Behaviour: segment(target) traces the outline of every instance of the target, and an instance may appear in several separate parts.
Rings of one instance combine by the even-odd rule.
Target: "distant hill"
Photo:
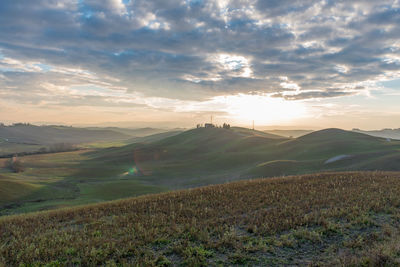
[[[312,130],[265,130],[265,132],[281,136],[293,138],[296,138],[310,133],[314,131]]]
[[[120,133],[134,137],[143,137],[171,131],[177,131],[180,129],[171,129],[173,130],[167,129],[163,129],[147,127],[143,128],[129,128],[109,127],[104,127],[106,128],[98,127],[89,127],[85,129],[94,130],[108,130]]]
[[[400,128],[398,129],[386,129],[369,131],[365,131],[358,129],[353,129],[353,131],[377,137],[388,138],[393,139],[400,140]]]
[[[33,152],[37,151],[43,147],[59,143],[81,144],[85,143],[106,142],[116,142],[121,141],[128,143],[134,138],[140,138],[151,135],[168,132],[169,131],[164,129],[148,128],[129,129],[113,127],[101,128],[97,127],[85,128],[81,128],[62,126],[39,126],[27,124],[15,124],[17,125],[5,126],[0,126],[0,155],[7,155],[15,153],[28,152]]]
[[[7,126],[0,126],[0,138],[9,142],[15,143],[38,144],[44,145],[45,144],[50,144],[62,142],[75,143],[73,144],[103,140],[110,140],[127,139],[132,136],[114,130],[106,129],[91,129],[60,126],[43,126],[27,125],[23,125]]]
[[[252,180],[152,195],[93,205],[0,218],[0,265],[5,266],[398,266],[398,241],[400,237],[398,229],[398,215],[400,211],[400,174],[384,172],[352,172],[348,173],[331,173]]]

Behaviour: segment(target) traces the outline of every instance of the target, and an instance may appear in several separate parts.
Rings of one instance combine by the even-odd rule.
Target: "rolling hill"
[[[0,137],[3,139],[7,139],[7,142],[45,145],[62,142],[71,143],[82,143],[101,140],[110,140],[127,139],[132,136],[115,131],[106,129],[90,129],[61,126],[39,126],[22,124],[7,126],[0,126]]]
[[[392,149],[392,144],[388,144],[386,140],[358,133],[331,128],[333,129],[327,129],[314,132],[289,141],[281,145],[282,152],[285,154],[289,154],[293,158],[318,159],[328,159],[328,158],[343,154],[354,154],[379,150],[386,150],[388,147]]]
[[[140,137],[135,137],[131,139],[127,140],[127,143],[150,143],[161,140],[165,138],[173,136],[183,132],[182,130],[170,130],[172,131],[157,133],[148,135]]]
[[[21,159],[26,170],[21,173],[13,173],[6,167],[0,168],[0,182],[16,182],[20,185],[26,183],[25,187],[15,185],[16,195],[22,192],[18,198],[5,198],[0,204],[0,214],[9,214],[83,204],[153,193],[182,189],[254,178],[292,175],[331,171],[381,170],[400,171],[400,141],[389,142],[385,139],[337,129],[327,129],[311,133],[295,139],[287,138],[263,132],[234,127],[230,129],[216,128],[208,129],[202,128],[189,130],[160,139],[160,136],[150,137],[148,142],[135,143],[123,146],[101,149],[91,149],[65,153],[26,156]],[[6,166],[6,160],[0,161],[0,165]]]
[[[313,132],[309,134],[278,144],[279,148],[271,161],[266,161],[250,171],[252,175],[270,176],[271,173],[275,175],[281,175],[305,173],[310,173],[320,171],[365,170],[387,170],[384,165],[375,164],[371,165],[372,162],[376,162],[383,158],[393,155],[399,155],[400,142],[389,142],[385,139],[339,129],[332,128]],[[386,161],[386,164],[392,165],[396,161],[395,157],[391,158],[389,157],[390,161]],[[400,170],[400,166],[389,169],[388,170]]]
[[[384,139],[338,129],[327,129],[311,133],[295,139],[290,139],[266,133],[242,128],[222,129],[217,128],[211,129],[200,128],[187,131],[159,141],[143,145],[134,144],[118,148],[100,151],[92,155],[95,161],[110,162],[114,165],[134,165],[139,171],[131,177],[146,183],[169,186],[173,185],[176,188],[224,182],[239,179],[261,176],[265,177],[277,175],[286,175],[327,170],[347,170],[370,169],[367,165],[371,160],[378,161],[380,157],[387,157],[399,154],[400,142],[388,142]],[[349,156],[340,160],[329,162],[332,158],[343,155]],[[159,177],[163,177],[162,181]]]
[[[252,180],[146,196],[93,205],[0,218],[0,265],[9,266],[97,266],[101,265],[116,266],[278,266],[397,266],[399,262],[399,245],[400,237],[398,229],[400,194],[400,174],[384,172],[351,172],[347,173],[327,173],[290,177]]]
[[[388,138],[393,139],[400,140],[400,128],[398,129],[384,129],[380,130],[366,131],[358,129],[353,129],[353,131],[377,137]]]
[[[91,164],[102,162],[101,166],[121,166],[114,175],[121,175],[121,170],[126,170],[133,166],[138,171],[131,175],[126,175],[131,179],[135,179],[147,184],[168,186],[175,189],[223,182],[236,178],[232,175],[237,169],[237,179],[240,170],[257,160],[260,156],[277,144],[287,140],[286,138],[262,132],[241,128],[234,128],[228,129],[217,128],[209,129],[203,128],[190,130],[149,144],[134,144],[122,147],[103,150],[93,153]]]
[[[57,143],[84,144],[87,146],[98,146],[100,147],[132,143],[134,138],[139,139],[149,135],[161,134],[160,139],[163,133],[166,137],[170,130],[151,128],[147,128],[129,129],[113,127],[102,128],[98,127],[81,128],[62,126],[39,126],[28,124],[16,124],[10,126],[0,125],[0,155],[7,155],[15,153],[30,152],[35,152],[42,148],[46,148]],[[158,137],[154,136],[154,139]]]
[[[172,129],[172,130],[156,128],[147,127],[141,128],[129,128],[109,127],[88,127],[84,129],[94,130],[98,131],[105,130],[116,132],[133,137],[144,137],[157,134],[165,133],[171,131],[184,131],[181,129]]]

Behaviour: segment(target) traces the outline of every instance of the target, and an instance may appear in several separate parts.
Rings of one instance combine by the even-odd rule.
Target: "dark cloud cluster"
[[[3,0],[0,5],[0,94],[21,101],[40,101],[50,95],[59,96],[61,103],[65,104],[71,91],[62,89],[72,85],[91,84],[112,90],[124,90],[127,94],[139,92],[145,96],[198,100],[205,99],[213,96],[240,93],[270,93],[290,100],[333,97],[350,95],[366,89],[375,81],[389,77],[396,78],[400,73],[400,6],[397,0],[368,1],[364,0],[347,1],[341,0],[172,0],[104,0],[36,0]],[[94,105],[105,104],[99,96],[86,96]],[[71,97],[71,105],[79,105],[79,100]]]

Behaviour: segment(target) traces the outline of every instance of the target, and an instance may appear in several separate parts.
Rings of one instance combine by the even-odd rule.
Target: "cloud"
[[[92,96],[81,96],[80,101],[71,93],[88,84],[111,92],[116,91],[127,98],[138,94],[145,98],[177,99],[184,101],[205,101],[217,96],[240,94],[270,94],[290,100],[338,97],[361,93],[372,88],[382,80],[400,77],[400,48],[399,7],[397,1],[383,0],[378,2],[361,0],[354,1],[290,0],[139,0],[133,1],[111,0],[104,1],[86,0],[39,0],[34,2],[27,0],[4,0],[0,6],[0,92],[19,103],[30,102],[40,103],[51,97],[55,103],[76,105],[80,104],[107,105],[106,97],[116,97],[111,94]],[[367,82],[363,90],[337,90],[332,88],[353,88]],[[64,88],[64,91],[51,91],[42,84],[52,84],[57,88]]]
[[[324,91],[311,91],[303,92],[296,94],[281,94],[279,93],[271,96],[276,97],[281,97],[287,100],[301,100],[315,98],[327,98],[343,96],[347,96],[356,94],[356,92],[352,91],[343,91],[331,90],[328,90]]]

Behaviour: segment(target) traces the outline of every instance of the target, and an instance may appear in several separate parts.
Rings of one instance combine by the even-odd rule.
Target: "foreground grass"
[[[219,265],[289,265],[293,264],[308,265],[384,265],[391,266],[400,264],[400,236],[399,232],[400,212],[400,173],[376,172],[353,172],[349,173],[331,173],[245,181],[175,192],[152,195],[95,205],[0,218],[0,265],[11,266],[23,264],[32,265],[105,265],[171,266],[177,265],[196,266]]]

